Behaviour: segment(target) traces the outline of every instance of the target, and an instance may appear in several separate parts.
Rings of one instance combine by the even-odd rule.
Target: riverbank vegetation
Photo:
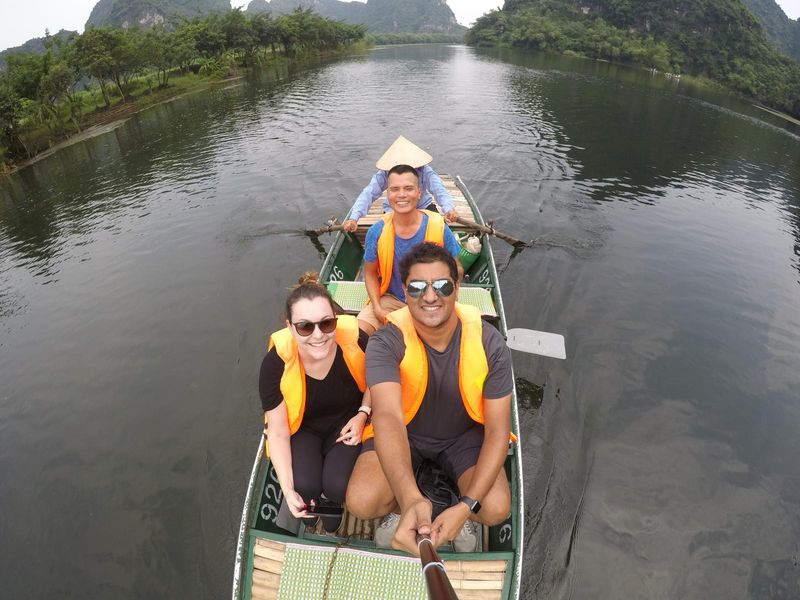
[[[761,27],[750,12],[736,0],[636,0],[506,0],[504,10],[492,12],[480,18],[465,38],[468,44],[483,46],[506,46],[551,51],[644,66],[677,75],[685,73],[707,78],[776,110],[800,117],[800,63],[781,55],[768,44]]]
[[[433,43],[464,44],[464,34],[459,32],[455,33],[428,32],[419,33],[415,32],[395,33],[393,32],[379,32],[367,34],[367,40],[374,45],[424,44]]]
[[[237,9],[224,13],[184,22],[174,29],[156,28],[146,30],[105,27],[88,28],[82,35],[46,39],[46,51],[41,54],[12,54],[7,57],[6,70],[0,74],[0,171],[8,169],[91,125],[110,121],[193,88],[237,75],[240,69],[263,65],[270,61],[335,50],[361,42],[365,35],[365,27],[328,20],[308,10],[300,10],[274,18],[264,14],[249,16]]]

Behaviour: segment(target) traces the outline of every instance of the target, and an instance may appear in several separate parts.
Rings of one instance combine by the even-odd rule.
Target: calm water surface
[[[462,46],[376,48],[366,56],[270,73],[147,110],[108,134],[72,146],[0,181],[0,578],[3,598],[223,598],[229,593],[235,541],[245,486],[261,426],[256,384],[267,333],[278,327],[284,290],[302,271],[320,265],[320,250],[299,232],[347,209],[386,146],[401,132],[432,153],[437,170],[461,175],[496,226],[536,244],[518,254],[496,244],[509,324],[565,333],[569,358],[563,362],[518,355],[527,503],[525,598],[795,598],[800,596],[800,167],[800,130],[738,101],[632,70],[561,58],[480,53]]]

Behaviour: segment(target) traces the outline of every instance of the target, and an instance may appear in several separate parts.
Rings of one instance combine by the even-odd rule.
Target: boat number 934
[[[342,271],[338,266],[334,265],[329,279],[331,281],[339,281],[344,279],[344,275]]]

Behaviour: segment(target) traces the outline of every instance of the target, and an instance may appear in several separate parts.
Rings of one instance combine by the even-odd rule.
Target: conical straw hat
[[[396,166],[402,164],[406,164],[412,167],[417,168],[424,166],[432,161],[432,156],[411,142],[403,136],[399,136],[379,159],[376,163],[376,167],[381,170],[387,171]]]

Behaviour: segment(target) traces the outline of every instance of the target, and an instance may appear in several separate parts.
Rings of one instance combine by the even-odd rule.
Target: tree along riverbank
[[[612,0],[585,0],[578,5],[570,0],[506,0],[503,10],[492,12],[478,19],[465,38],[468,44],[480,46],[502,46],[550,51],[643,66],[674,75],[688,74],[711,80],[730,90],[779,112],[800,118],[800,63],[781,55],[769,46],[761,26],[742,4],[733,0],[641,0],[635,3]]]
[[[81,35],[47,40],[45,54],[15,54],[7,57],[7,70],[0,75],[0,172],[8,172],[29,163],[34,158],[88,129],[120,121],[141,110],[183,94],[212,86],[241,75],[244,70],[270,65],[278,61],[296,60],[318,55],[336,53],[366,47],[364,26],[329,21],[306,9],[272,19],[263,13],[251,17],[238,10],[184,22],[172,31],[156,28],[145,31],[139,29],[91,28]]]

